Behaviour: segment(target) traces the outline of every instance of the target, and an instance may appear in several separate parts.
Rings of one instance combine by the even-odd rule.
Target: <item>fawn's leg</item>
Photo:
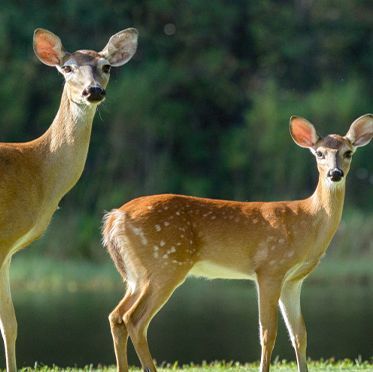
[[[164,278],[159,284],[154,276],[153,281],[138,287],[142,288],[142,292],[132,307],[124,316],[124,321],[125,323],[132,342],[145,372],[156,372],[156,368],[153,361],[149,348],[147,338],[147,330],[151,320],[155,315],[167,301],[173,292],[183,281],[186,275],[187,271],[186,269],[185,272],[179,273],[173,277]]]
[[[306,360],[307,334],[305,325],[301,311],[300,300],[302,281],[290,281],[283,284],[280,300],[280,308],[288,330],[290,335],[292,344],[295,350],[297,360],[298,370],[300,372],[307,372],[308,370]]]
[[[125,324],[123,320],[123,316],[131,307],[135,302],[139,294],[137,293],[132,293],[128,290],[124,297],[110,314],[109,317],[110,326],[113,340],[118,372],[127,372],[128,370],[127,350],[128,332]]]

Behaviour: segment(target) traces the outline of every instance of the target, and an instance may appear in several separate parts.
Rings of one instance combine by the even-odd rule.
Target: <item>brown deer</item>
[[[65,77],[65,83],[58,112],[49,129],[41,136],[33,141],[22,143],[0,143],[0,203],[2,211],[0,215],[0,325],[5,347],[7,371],[17,371],[16,362],[15,345],[17,333],[17,324],[11,296],[9,278],[9,267],[13,254],[25,247],[44,233],[61,199],[75,184],[81,176],[87,156],[92,124],[97,106],[105,99],[105,89],[108,84],[111,66],[121,66],[130,60],[136,51],[138,32],[130,27],[112,36],[103,50],[99,52],[88,50],[79,50],[73,53],[65,51],[59,38],[53,33],[43,29],[35,29],[33,43],[36,56],[46,65],[55,67]]]
[[[272,202],[240,202],[209,199],[178,195],[157,195],[137,198],[106,214],[103,229],[103,240],[117,268],[127,285],[127,292],[109,317],[114,344],[118,371],[128,371],[126,346],[129,335],[144,370],[150,372],[156,371],[148,346],[147,331],[151,319],[167,301],[175,289],[190,275],[202,276],[207,278],[250,279],[256,282],[258,293],[261,352],[260,372],[269,371],[271,356],[277,333],[277,309],[278,303],[286,323],[296,355],[299,372],[307,372],[306,355],[306,330],[300,307],[300,294],[303,281],[318,265],[337,229],[341,218],[345,192],[345,180],[350,167],[351,158],[357,147],[367,145],[373,137],[373,114],[367,114],[355,120],[344,137],[334,134],[321,138],[311,123],[300,117],[291,117],[290,122],[290,134],[298,146],[309,148],[316,158],[319,174],[319,180],[315,192],[308,198],[303,200]]]

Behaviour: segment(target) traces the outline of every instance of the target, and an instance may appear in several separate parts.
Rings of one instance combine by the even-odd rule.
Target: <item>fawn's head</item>
[[[64,50],[60,38],[48,30],[39,28],[35,30],[33,41],[34,52],[41,62],[47,65],[56,67],[60,73],[64,76],[68,90],[68,98],[78,104],[90,105],[91,104],[97,104],[103,101],[105,97],[105,89],[108,83],[110,75],[110,70],[112,66],[116,67],[124,64],[129,61],[136,52],[138,33],[136,29],[130,28],[119,32],[111,37],[103,50],[99,52],[91,50],[81,50],[71,53]]]
[[[343,181],[349,170],[352,156],[357,148],[368,144],[371,140],[373,136],[373,114],[366,114],[355,120],[351,125],[346,135],[342,136],[335,134],[331,134],[324,137],[320,137],[311,123],[305,119],[297,116],[292,116],[290,120],[290,132],[293,139],[297,145],[305,148],[309,148],[314,155],[316,159],[319,172],[322,178],[327,180],[328,184],[333,185]]]

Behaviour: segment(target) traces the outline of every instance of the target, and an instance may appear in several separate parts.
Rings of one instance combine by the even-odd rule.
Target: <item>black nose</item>
[[[341,180],[344,175],[344,173],[341,169],[337,168],[335,168],[333,169],[328,171],[327,175],[333,182],[337,182]]]
[[[89,102],[97,102],[102,101],[106,94],[105,90],[98,86],[91,86],[91,87],[84,89],[82,94],[86,97]]]

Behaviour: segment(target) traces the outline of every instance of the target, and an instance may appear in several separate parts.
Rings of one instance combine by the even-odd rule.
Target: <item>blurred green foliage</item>
[[[311,155],[293,144],[288,131],[288,121],[291,114],[303,115],[316,125],[321,135],[333,132],[344,134],[355,118],[372,110],[373,64],[373,8],[370,0],[322,1],[303,0],[289,1],[199,1],[78,0],[53,2],[44,0],[25,1],[3,0],[0,15],[0,137],[1,141],[26,141],[40,135],[50,124],[57,110],[62,88],[62,77],[55,71],[39,63],[32,52],[32,34],[36,27],[48,28],[60,36],[67,50],[103,48],[111,34],[127,27],[137,27],[140,33],[139,47],[135,58],[121,69],[113,69],[107,100],[100,108],[95,120],[89,156],[83,178],[61,203],[62,209],[56,218],[58,225],[42,244],[46,251],[99,259],[104,253],[99,247],[99,227],[103,211],[113,208],[138,195],[169,192],[239,200],[270,200],[301,198],[311,193],[316,183],[317,173]],[[349,207],[369,213],[373,212],[373,146],[369,145],[356,154],[348,181],[347,202]]]

